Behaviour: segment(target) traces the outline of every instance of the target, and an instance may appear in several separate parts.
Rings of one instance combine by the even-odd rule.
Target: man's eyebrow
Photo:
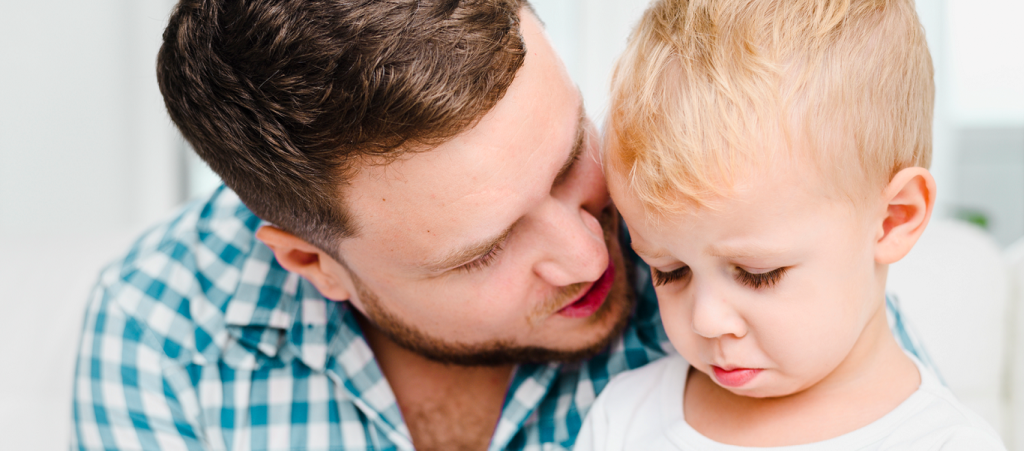
[[[572,167],[583,151],[584,144],[587,131],[586,126],[586,112],[581,101],[579,108],[579,117],[577,125],[576,136],[571,153],[560,169],[554,180],[554,185],[560,185],[565,179]]]
[[[466,246],[460,249],[453,250],[444,256],[433,261],[427,262],[423,266],[428,272],[437,273],[458,267],[486,254],[506,240],[517,223],[513,224],[494,237],[475,243]]]
[[[469,245],[461,249],[455,250],[440,258],[422,265],[428,272],[437,273],[458,267],[484,255],[506,240],[516,224],[514,223],[493,238]],[[573,165],[583,152],[587,129],[585,128],[587,118],[583,104],[581,101],[578,108],[578,118],[575,139],[571,153],[560,169],[555,178],[554,185],[560,184],[567,176]]]

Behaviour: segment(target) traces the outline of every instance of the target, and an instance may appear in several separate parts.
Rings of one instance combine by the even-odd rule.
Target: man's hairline
[[[355,215],[347,215],[345,226],[348,230],[332,243],[333,249],[326,252],[341,264],[343,259],[339,248],[341,243],[348,239],[361,237],[363,226]],[[411,150],[415,145],[410,146],[394,161],[400,161],[403,157],[420,153],[430,152],[445,144],[474,129],[482,118],[494,110],[500,100],[489,109],[483,112],[466,128],[443,142],[422,150]],[[579,102],[580,120],[577,126],[577,141],[574,145],[573,154],[560,171],[558,177],[562,177],[572,165],[572,162],[579,153],[575,148],[580,147],[581,139],[585,131],[583,125],[586,119],[586,114],[583,101],[582,91],[576,86]],[[345,181],[336,188],[337,195],[336,201],[340,203],[339,208],[345,212],[352,212],[352,206],[344,192],[345,188],[351,185],[351,177],[344,177]],[[544,21],[540,18],[532,4],[527,0],[523,0],[518,12],[521,16],[526,11],[537,20],[542,29],[546,28]],[[355,161],[350,163],[344,171],[358,172],[363,167],[376,165],[371,162],[363,161],[364,162]],[[516,223],[512,223],[500,236],[508,234]],[[380,165],[386,167],[394,162],[390,161]],[[516,70],[517,77],[525,64]],[[488,241],[495,241],[495,237]],[[525,36],[523,42],[525,49]]]

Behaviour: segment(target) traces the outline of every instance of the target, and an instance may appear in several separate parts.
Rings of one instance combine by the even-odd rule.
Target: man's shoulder
[[[154,260],[166,259],[187,264],[194,262],[199,265],[196,269],[202,269],[215,262],[239,267],[244,258],[256,245],[255,232],[262,222],[240,200],[234,192],[222,186],[206,197],[186,204],[175,215],[151,228],[137,239],[123,260],[114,264],[126,270],[143,269]]]
[[[268,252],[253,252],[261,245],[255,238],[255,231],[260,225],[260,219],[246,208],[232,191],[222,186],[208,197],[188,204],[172,217],[143,233],[120,259],[107,266],[100,275],[90,309],[97,314],[122,316],[125,321],[153,336],[161,343],[173,343],[182,350],[195,349],[223,332],[228,302],[235,297],[248,272],[251,280],[254,273],[265,275],[271,266],[272,254]]]
[[[136,288],[151,297],[160,298],[160,291],[169,288],[180,294],[199,292],[211,294],[217,291],[227,294],[234,291],[239,281],[240,272],[253,256],[253,250],[261,244],[254,238],[261,220],[245,207],[234,193],[226,188],[222,187],[207,198],[187,204],[173,217],[151,228],[139,237],[124,256],[107,267],[100,281],[100,286],[112,288],[120,286]],[[224,301],[223,295],[211,301]]]

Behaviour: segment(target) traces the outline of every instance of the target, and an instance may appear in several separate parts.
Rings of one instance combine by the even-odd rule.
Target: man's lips
[[[572,318],[582,318],[587,317],[595,313],[604,303],[610,291],[615,274],[615,269],[613,264],[610,260],[608,267],[601,277],[591,285],[590,289],[585,292],[580,298],[558,311],[557,313],[564,316]]]
[[[735,368],[727,370],[717,366],[712,366],[715,378],[721,385],[728,387],[740,387],[746,384],[758,375],[762,371],[761,369],[741,368]]]

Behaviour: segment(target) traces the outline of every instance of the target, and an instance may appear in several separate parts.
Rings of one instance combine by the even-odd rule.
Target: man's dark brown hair
[[[524,60],[525,48],[519,29],[519,10],[527,0],[181,0],[173,11],[158,57],[158,82],[170,116],[195,150],[256,215],[312,243],[335,257],[337,240],[357,233],[357,225],[346,211],[340,195],[356,161],[390,161],[409,150],[438,144],[473,126],[504,94]]]

